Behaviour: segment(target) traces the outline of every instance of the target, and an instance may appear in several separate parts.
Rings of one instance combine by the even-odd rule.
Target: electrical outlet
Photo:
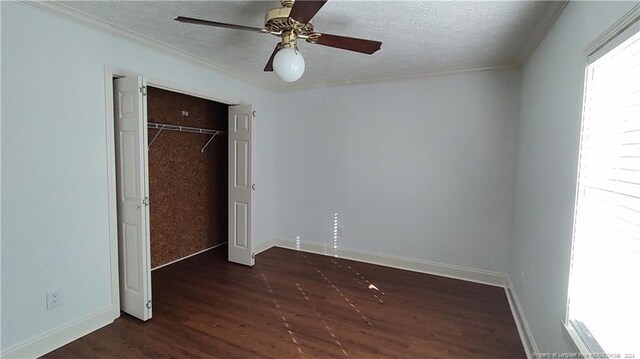
[[[57,290],[53,290],[47,291],[46,295],[47,299],[47,310],[53,309],[54,308],[63,304],[62,291],[61,289],[55,289]]]
[[[189,115],[188,111],[184,111],[184,109],[181,113],[181,115],[185,117],[189,116]]]

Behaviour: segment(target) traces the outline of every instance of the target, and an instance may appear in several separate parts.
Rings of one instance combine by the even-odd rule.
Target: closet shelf
[[[218,135],[225,135],[227,131],[200,128],[183,126],[150,122],[148,122],[147,127],[153,129],[159,130],[148,144],[149,148],[152,144],[164,130],[171,131],[183,132],[212,135],[212,136],[203,147],[201,150],[202,154],[206,148],[214,138]]]

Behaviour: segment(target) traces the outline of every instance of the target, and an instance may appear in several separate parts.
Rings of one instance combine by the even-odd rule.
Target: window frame
[[[579,192],[580,165],[582,158],[584,126],[585,109],[587,90],[589,75],[589,66],[634,35],[640,32],[640,4],[638,4],[607,30],[590,44],[585,50],[586,55],[584,69],[582,107],[580,133],[580,137],[575,187],[574,208],[572,227],[571,249],[569,266],[568,271],[568,282],[566,299],[565,314],[562,323],[566,333],[582,355],[587,355],[595,353],[604,353],[603,350],[584,325],[569,319],[570,307],[571,270],[574,259],[574,255],[576,227]]]

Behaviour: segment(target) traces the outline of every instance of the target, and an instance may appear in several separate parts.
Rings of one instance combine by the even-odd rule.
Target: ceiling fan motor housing
[[[270,32],[274,33],[283,33],[294,30],[299,35],[306,36],[311,35],[314,31],[313,25],[310,22],[305,24],[301,23],[289,18],[289,15],[291,11],[291,7],[284,6],[282,7],[273,9],[267,12],[265,16],[265,23],[264,28]]]

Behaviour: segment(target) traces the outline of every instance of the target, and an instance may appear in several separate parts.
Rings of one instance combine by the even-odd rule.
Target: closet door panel
[[[252,193],[255,188],[252,169],[253,151],[252,143],[253,131],[253,109],[251,105],[229,106],[229,130],[228,134],[229,142],[229,225],[228,256],[229,261],[250,266],[254,265],[254,256],[252,244]]]
[[[152,317],[151,304],[150,252],[148,196],[147,148],[146,125],[146,98],[144,94],[146,85],[143,77],[128,77],[114,80],[114,94],[116,142],[116,164],[118,200],[118,233],[120,288],[120,302],[121,310],[142,320],[148,320]]]

